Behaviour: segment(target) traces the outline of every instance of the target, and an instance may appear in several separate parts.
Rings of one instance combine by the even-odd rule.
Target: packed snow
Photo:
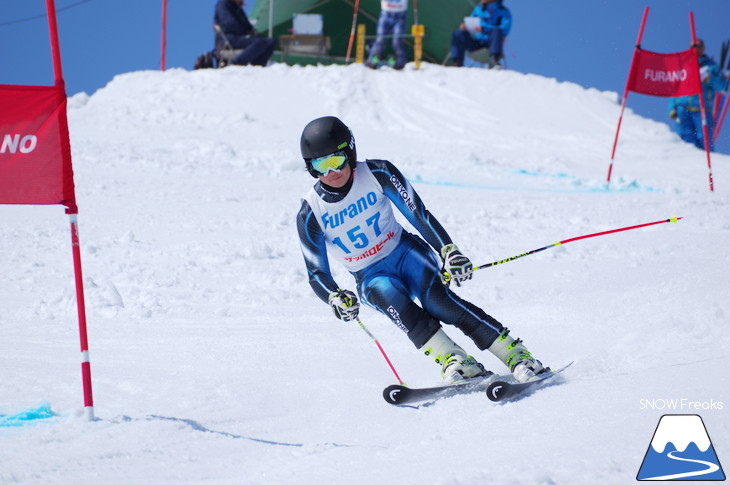
[[[61,206],[0,206],[3,276],[0,280],[0,414],[6,417],[47,406],[47,419],[5,420],[0,429],[0,484],[375,484],[632,484],[662,414],[701,414],[721,463],[730,462],[729,309],[730,283],[730,156],[712,154],[715,191],[710,193],[705,153],[681,141],[667,126],[626,110],[609,187],[605,183],[619,110],[619,95],[519,72],[445,68],[434,65],[372,71],[359,66],[276,66],[194,71],[136,72],[120,75],[98,92],[70,97],[68,109],[75,174],[96,420],[84,419],[75,292],[68,220]],[[381,396],[383,388],[397,381],[372,339],[356,324],[340,322],[309,288],[294,223],[301,198],[313,182],[299,156],[299,137],[306,122],[326,114],[340,117],[354,131],[359,158],[384,158],[396,163],[465,254],[479,266],[573,237],[679,216],[681,221],[571,242],[478,272],[457,292],[502,322],[546,364],[558,367],[575,360],[560,382],[512,403],[494,404],[482,394],[461,395],[416,408],[389,406]],[[416,349],[395,325],[371,308],[363,308],[360,318],[388,354],[400,377],[413,387],[439,383],[439,367]],[[445,331],[495,373],[507,369],[452,327]],[[334,266],[339,285],[354,289],[352,276]]]

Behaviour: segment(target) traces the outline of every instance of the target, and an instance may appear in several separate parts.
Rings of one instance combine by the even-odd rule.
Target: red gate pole
[[[81,354],[82,377],[85,413],[88,420],[94,420],[94,413],[92,391],[91,374],[86,325],[85,304],[81,262],[77,215],[77,209],[74,207],[66,209],[69,215],[71,234],[77,301]]]
[[[634,51],[632,57],[630,68],[622,100],[621,109],[614,141],[611,156],[611,160],[608,171],[607,179],[607,183],[610,183],[615,153],[621,125],[626,103],[633,71],[636,60],[636,56],[641,47],[641,42],[648,14],[649,7],[645,7]]]
[[[701,121],[708,167],[709,183],[710,191],[714,193],[714,187],[711,164],[710,147],[711,141],[709,137],[709,132],[707,122],[707,116],[703,88],[700,80],[700,91],[698,95],[700,101]],[[695,52],[698,56],[698,48],[696,44],[696,35],[693,12],[689,13],[692,41],[692,48],[695,49]]]
[[[64,82],[63,79],[60,52],[60,47],[58,37],[58,33],[54,0],[46,0],[47,14],[48,18],[52,57],[54,70],[55,86],[63,86]]]
[[[162,5],[162,20],[161,57],[161,71],[165,71],[166,59],[166,37],[167,5],[167,0],[163,0]]]
[[[89,354],[85,310],[84,294],[78,233],[77,216],[78,210],[74,200],[66,203],[66,212],[69,216],[71,228],[72,247],[74,266],[80,341],[82,360],[81,364],[85,414],[88,420],[94,420],[94,414]],[[66,98],[61,62],[56,15],[54,0],[46,0],[52,54],[54,69],[55,85],[60,88],[61,95]],[[68,129],[65,106],[61,114],[60,122],[63,137],[68,141]]]

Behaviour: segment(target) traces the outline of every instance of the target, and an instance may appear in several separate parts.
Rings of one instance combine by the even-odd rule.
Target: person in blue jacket
[[[701,149],[705,150],[700,101],[698,95],[692,95],[673,98],[669,100],[669,117],[675,121],[675,130],[682,140],[693,144]],[[706,112],[706,118],[711,151],[714,151],[713,134],[713,111],[715,93],[723,90],[726,82],[717,63],[705,54],[705,46],[702,40],[698,39],[696,44],[698,48],[700,75]]]
[[[459,29],[453,32],[450,56],[454,66],[463,66],[465,53],[485,47],[490,51],[490,67],[500,67],[500,62],[503,57],[503,43],[511,28],[511,12],[503,4],[503,0],[481,0],[479,4],[475,6],[470,16],[480,18],[479,25],[472,34],[462,22]]]
[[[440,322],[454,326],[471,339],[480,350],[488,350],[508,367],[517,380],[526,381],[547,370],[527,349],[520,339],[514,339],[500,322],[450,290],[449,284],[453,282],[458,286],[472,278],[473,264],[461,252],[440,223],[428,210],[410,183],[393,164],[385,160],[368,160],[358,163],[354,138],[348,127],[336,117],[328,116],[312,120],[304,129],[299,143],[307,170],[317,181],[303,199],[297,218],[297,229],[311,288],[320,299],[329,305],[337,318],[344,321],[357,321],[361,301],[382,313],[406,334],[416,348],[440,365],[443,379],[449,383],[490,374],[480,363],[446,335]],[[354,277],[358,295],[335,282],[330,269],[330,257],[346,268]],[[406,231],[396,219],[393,207],[419,232],[420,237]]]
[[[234,49],[242,49],[241,53],[230,61],[233,65],[253,65],[266,66],[275,48],[275,40],[271,38],[258,37],[256,31],[242,8],[243,0],[219,0],[215,6],[214,23],[219,26]],[[216,51],[222,47],[222,40],[216,35]]]

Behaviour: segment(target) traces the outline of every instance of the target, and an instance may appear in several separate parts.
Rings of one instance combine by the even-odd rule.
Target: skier
[[[337,117],[328,116],[313,120],[305,127],[301,136],[301,151],[308,172],[318,180],[303,199],[297,218],[298,232],[311,287],[318,297],[329,304],[336,317],[344,321],[357,321],[360,304],[356,295],[335,282],[330,271],[328,253],[354,276],[360,299],[389,318],[403,331],[417,348],[440,364],[442,377],[448,383],[489,374],[482,365],[446,335],[440,322],[455,326],[474,341],[479,350],[489,350],[507,366],[518,381],[524,382],[547,370],[527,349],[520,339],[514,339],[503,325],[478,307],[462,299],[450,290],[449,282],[459,285],[472,278],[473,266],[469,259],[463,255],[437,220],[427,209],[409,182],[393,164],[385,160],[357,161],[355,140],[349,128]],[[420,232],[422,238],[404,231],[393,215],[392,205]],[[431,248],[441,255],[441,264]]]

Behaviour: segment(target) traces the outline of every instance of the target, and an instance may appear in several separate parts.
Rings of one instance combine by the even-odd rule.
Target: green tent
[[[332,46],[330,52],[331,62],[341,62],[346,55],[352,25],[355,0],[257,0],[250,13],[249,17],[256,20],[257,31],[267,35],[271,26],[273,38],[291,33],[294,13],[314,13],[323,15],[324,34],[330,37]],[[452,32],[459,26],[464,16],[468,16],[478,0],[416,0],[418,8],[418,21],[425,26],[425,35],[423,39],[423,60],[440,64],[447,56],[450,48]],[[366,36],[375,36],[377,20],[380,13],[380,0],[359,0],[357,23],[366,25]],[[414,0],[410,0],[407,33],[410,34],[410,27],[413,23],[413,14]],[[411,60],[413,58],[412,38],[405,38]],[[355,58],[355,46],[353,41],[351,60]],[[389,41],[386,52],[390,52]]]

